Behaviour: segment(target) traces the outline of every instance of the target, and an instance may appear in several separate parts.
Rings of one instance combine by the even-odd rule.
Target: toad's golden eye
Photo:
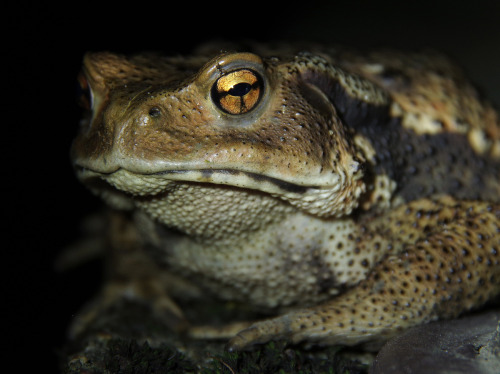
[[[91,110],[93,106],[93,100],[92,91],[86,77],[83,73],[78,74],[77,96],[78,103],[83,109],[87,110]]]
[[[224,111],[230,114],[242,114],[246,113],[252,109],[258,104],[263,92],[263,81],[257,73],[251,70],[245,69],[241,69],[228,73],[217,80],[212,89],[212,97],[215,103]]]

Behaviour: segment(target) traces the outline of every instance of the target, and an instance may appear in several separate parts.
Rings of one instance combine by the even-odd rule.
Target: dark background
[[[66,328],[72,316],[96,291],[101,277],[98,263],[87,264],[69,273],[56,273],[53,266],[55,256],[76,240],[81,219],[100,208],[100,202],[81,186],[73,175],[69,158],[69,147],[77,129],[79,113],[75,98],[76,78],[83,53],[88,50],[108,50],[125,53],[148,50],[185,53],[198,44],[214,39],[233,40],[307,40],[332,42],[360,47],[386,46],[412,50],[430,46],[455,57],[487,96],[500,104],[500,2],[479,0],[471,2],[442,1],[394,2],[359,1],[253,2],[168,3],[136,2],[104,3],[72,2],[56,5],[20,5],[3,7],[2,33],[3,91],[2,108],[2,136],[3,233],[7,235],[1,250],[8,255],[3,261],[4,315],[2,336],[12,352],[3,363],[16,362],[18,372],[28,372],[37,368],[56,373],[57,353],[64,341]]]

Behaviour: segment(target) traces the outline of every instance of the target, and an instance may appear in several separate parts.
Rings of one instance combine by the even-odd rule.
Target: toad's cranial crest
[[[105,52],[86,54],[79,81],[86,113],[71,150],[77,177],[114,209],[111,239],[114,259],[109,284],[122,284],[126,273],[128,292],[151,301],[159,311],[184,318],[174,301],[187,284],[214,298],[237,301],[274,314],[274,318],[258,322],[234,336],[228,345],[235,350],[274,339],[323,344],[355,344],[383,341],[409,327],[440,318],[451,318],[484,304],[500,293],[500,127],[497,112],[479,97],[460,71],[443,56],[381,52],[361,54],[338,48],[311,47],[296,51],[289,47],[273,48],[257,45],[249,51],[212,52],[208,47],[185,57],[166,57],[154,54],[123,56]],[[124,258],[141,259],[147,270]],[[111,292],[103,293],[101,304],[109,303]],[[179,282],[163,281],[167,272]]]

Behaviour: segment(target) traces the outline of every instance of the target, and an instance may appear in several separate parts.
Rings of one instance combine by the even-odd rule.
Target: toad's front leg
[[[136,224],[128,216],[117,211],[109,211],[104,220],[106,237],[102,241],[107,244],[106,253],[107,267],[106,280],[97,296],[81,309],[72,322],[69,333],[72,338],[80,336],[94,326],[97,319],[113,306],[118,304],[121,300],[133,300],[141,304],[149,305],[155,316],[163,321],[164,325],[175,331],[181,332],[187,329],[189,324],[182,311],[171,297],[172,291],[180,286],[177,279],[161,269],[147,253],[144,249],[144,245],[140,239]]]
[[[404,243],[402,252],[387,257],[374,268],[369,277],[347,292],[328,302],[309,308],[290,312],[274,319],[257,323],[242,331],[228,343],[229,350],[245,349],[254,344],[280,339],[294,343],[303,341],[318,344],[353,345],[368,342],[381,342],[409,327],[440,318],[451,318],[483,304],[500,293],[500,206],[476,202],[460,203],[426,200],[402,206],[392,217],[401,216],[388,232],[395,237],[415,238],[416,229],[421,233],[413,243]]]

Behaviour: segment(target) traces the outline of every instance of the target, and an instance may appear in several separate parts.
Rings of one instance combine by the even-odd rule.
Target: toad
[[[273,315],[267,319],[230,329],[228,347],[234,351],[279,338],[294,343],[355,345],[382,342],[409,327],[441,318],[452,318],[492,300],[500,293],[500,127],[497,113],[466,80],[461,71],[441,55],[405,54],[393,51],[362,53],[336,48],[311,47],[301,50],[256,46],[251,50],[218,51],[208,47],[185,57],[144,54],[126,56],[105,52],[86,54],[79,79],[85,113],[71,151],[77,177],[114,210],[110,234],[115,261],[110,265],[111,275],[97,304],[105,305],[121,294],[149,300],[157,312],[176,316],[176,325],[198,334],[186,320],[175,300],[176,295],[201,295],[238,302]]]

